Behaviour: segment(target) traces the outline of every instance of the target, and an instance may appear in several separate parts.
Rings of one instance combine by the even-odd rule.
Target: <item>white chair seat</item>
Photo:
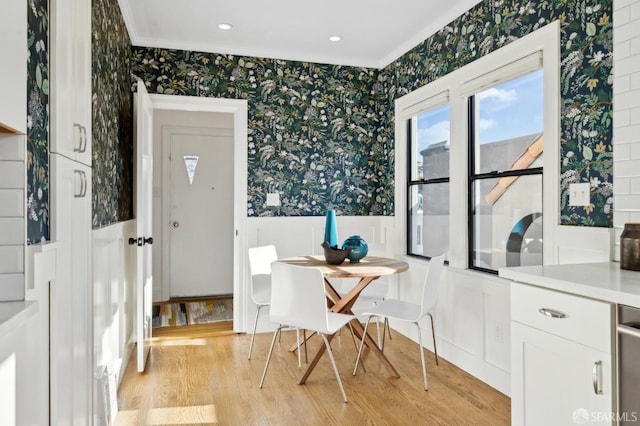
[[[419,304],[395,299],[386,299],[380,302],[371,308],[362,313],[367,319],[353,372],[353,376],[356,374],[358,365],[361,355],[368,326],[372,319],[377,318],[391,319],[409,322],[415,324],[418,334],[418,339],[422,368],[424,384],[424,389],[427,390],[427,379],[421,335],[421,329],[418,322],[424,317],[429,316],[431,323],[432,333],[436,363],[438,363],[435,336],[435,331],[432,312],[437,302],[440,283],[440,278],[445,256],[445,254],[432,258],[429,263],[429,269],[423,285],[421,301]]]
[[[339,313],[329,312],[327,320],[327,327],[324,332],[328,334],[334,334],[355,317],[352,315],[348,315]]]
[[[391,319],[413,322],[420,319],[421,310],[421,306],[417,304],[395,299],[385,299],[367,310],[361,313],[361,315],[367,317],[371,315],[378,316],[382,316]]]

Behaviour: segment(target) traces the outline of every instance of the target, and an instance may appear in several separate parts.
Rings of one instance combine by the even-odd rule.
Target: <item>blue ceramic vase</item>
[[[364,240],[358,235],[352,235],[345,240],[342,245],[342,250],[349,250],[347,257],[351,263],[357,263],[368,254],[368,246],[365,240]]]
[[[325,228],[324,240],[328,243],[330,247],[337,247],[338,243],[337,229],[336,224],[336,215],[335,210],[328,210],[326,215]]]

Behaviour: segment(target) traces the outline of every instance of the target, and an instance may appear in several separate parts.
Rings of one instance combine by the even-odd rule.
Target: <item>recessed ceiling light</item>
[[[329,37],[329,40],[333,42],[337,42],[341,40],[341,36],[335,35]]]
[[[232,25],[228,23],[220,23],[218,26],[219,29],[224,30],[229,30],[233,28],[233,25]]]

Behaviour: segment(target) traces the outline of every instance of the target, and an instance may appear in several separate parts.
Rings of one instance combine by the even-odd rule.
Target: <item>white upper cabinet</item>
[[[52,153],[57,153],[91,166],[91,47],[91,2],[86,0],[52,0],[50,4],[51,22],[50,38],[51,42],[51,80],[56,82],[51,87],[51,130],[50,149]]]
[[[26,133],[26,106],[27,50],[27,4],[25,0],[3,0],[0,15],[0,57],[2,61],[0,68],[0,132],[18,133],[22,134]]]

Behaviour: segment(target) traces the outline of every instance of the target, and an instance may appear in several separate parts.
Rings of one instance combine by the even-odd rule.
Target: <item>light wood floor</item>
[[[385,352],[400,374],[401,378],[391,378],[375,357],[365,357],[366,373],[359,369],[357,376],[351,375],[356,353],[350,334],[344,329],[341,337],[333,338],[332,347],[349,402],[343,402],[329,359],[325,354],[305,385],[296,384],[303,371],[297,366],[297,355],[287,350],[295,341],[295,332],[285,332],[276,345],[263,389],[258,388],[272,334],[257,334],[252,360],[247,360],[250,335],[191,330],[188,337],[158,337],[152,346],[146,372],[141,374],[136,373],[134,356],[128,365],[118,392],[119,413],[115,425],[415,425],[510,425],[510,399],[451,364],[443,360],[436,366],[432,352],[425,351],[429,388],[427,392],[423,390],[418,344],[394,332],[392,341],[387,341]],[[313,353],[322,340],[315,336],[309,342],[309,355]]]

